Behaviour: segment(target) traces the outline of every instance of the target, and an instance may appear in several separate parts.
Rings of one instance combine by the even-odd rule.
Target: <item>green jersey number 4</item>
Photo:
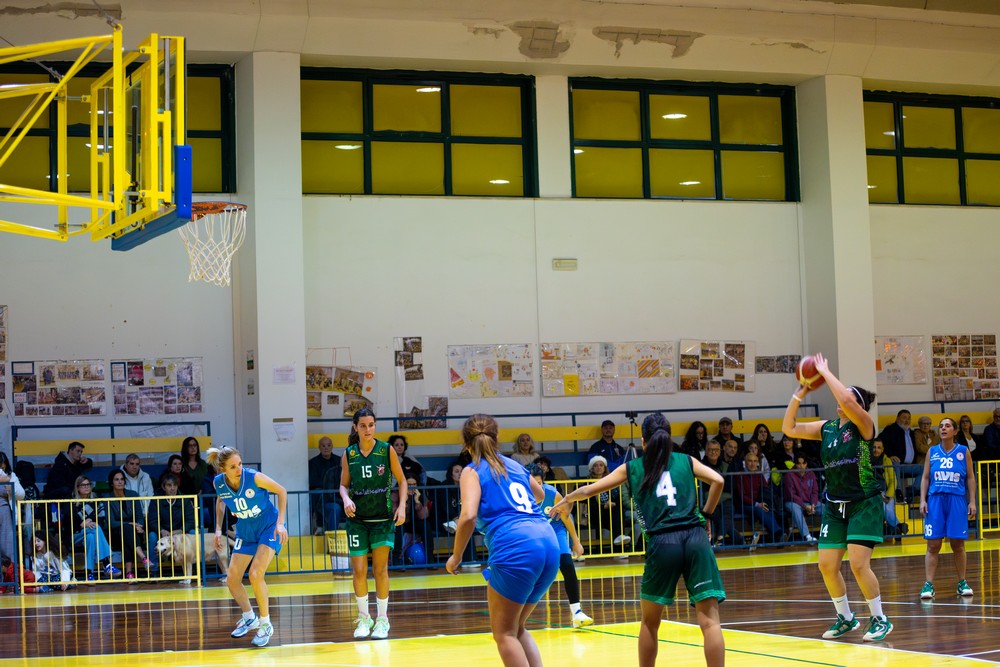
[[[677,490],[672,481],[669,470],[662,473],[656,488],[656,497],[666,497],[668,506],[676,506],[677,502],[676,498]]]

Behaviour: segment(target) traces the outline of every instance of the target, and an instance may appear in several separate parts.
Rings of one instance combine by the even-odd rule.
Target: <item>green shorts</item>
[[[880,494],[861,500],[842,503],[827,499],[824,506],[818,540],[818,548],[846,548],[849,542],[862,541],[881,543],[883,539],[884,506]]]
[[[725,601],[725,593],[716,560],[704,528],[699,526],[660,534],[647,537],[646,561],[641,586],[641,599],[664,605],[673,604],[679,578],[683,574],[691,604],[714,597],[720,602]]]
[[[391,549],[394,545],[395,529],[395,523],[392,519],[377,521],[365,521],[348,518],[346,524],[346,531],[348,539],[348,551],[350,556],[364,556],[375,549],[386,546]]]

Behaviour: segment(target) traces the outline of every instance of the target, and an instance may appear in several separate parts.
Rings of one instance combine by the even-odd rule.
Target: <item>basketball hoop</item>
[[[247,207],[244,203],[216,202],[193,202],[191,221],[178,229],[189,255],[190,265],[189,281],[202,281],[221,286],[229,286],[231,281],[231,261],[234,254],[244,241]]]

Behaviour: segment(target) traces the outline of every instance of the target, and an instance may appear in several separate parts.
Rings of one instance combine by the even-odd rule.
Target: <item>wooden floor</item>
[[[500,664],[489,634],[484,582],[477,568],[460,575],[393,575],[390,609],[390,641],[353,641],[354,600],[349,579],[279,577],[271,585],[272,615],[277,631],[267,649],[250,649],[249,636],[235,641],[228,634],[239,615],[225,588],[217,584],[198,589],[164,585],[95,587],[71,593],[0,597],[0,665],[65,666],[67,656],[86,657],[86,665],[139,666],[224,665],[396,665],[438,667],[455,656],[467,665]],[[859,630],[840,642],[817,639],[832,621],[832,608],[815,565],[816,551],[804,548],[720,558],[728,599],[722,607],[728,665],[961,665],[1000,662],[1000,541],[969,544],[969,581],[976,594],[971,600],[955,597],[950,553],[942,555],[936,601],[921,603],[917,597],[923,581],[923,540],[909,539],[905,545],[879,547],[873,566],[881,580],[885,609],[896,626],[888,641],[878,645],[864,645]],[[584,609],[596,620],[586,631],[573,631],[561,583],[557,583],[533,615],[531,628],[547,665],[635,664],[641,560],[590,562],[579,566]],[[681,600],[668,610],[660,634],[660,663],[673,666],[703,664],[700,635],[691,608]],[[848,586],[855,614],[868,616],[853,580]]]

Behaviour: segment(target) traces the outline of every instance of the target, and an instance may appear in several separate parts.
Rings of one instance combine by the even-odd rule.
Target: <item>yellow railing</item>
[[[982,539],[985,532],[996,531],[1000,530],[1000,499],[997,484],[1000,467],[1000,461],[978,461],[977,482],[979,489],[979,498],[977,514],[978,529],[977,538]]]

